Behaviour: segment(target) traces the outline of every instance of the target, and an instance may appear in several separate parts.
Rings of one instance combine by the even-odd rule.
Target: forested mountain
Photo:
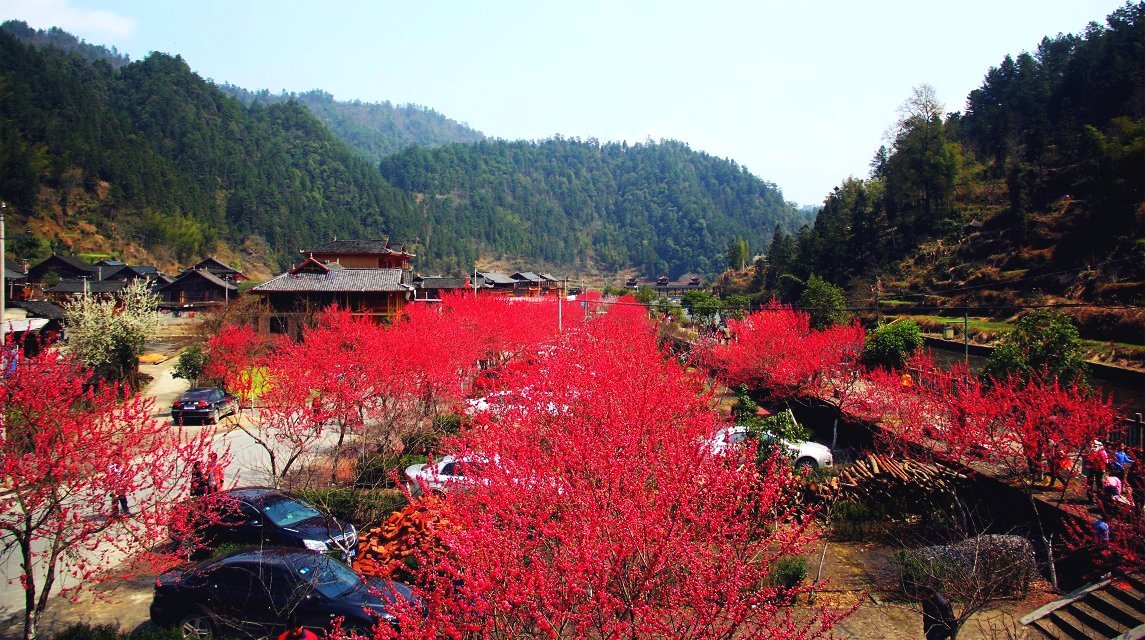
[[[130,58],[125,54],[120,54],[114,47],[110,49],[103,46],[88,43],[57,27],[41,30],[34,29],[25,22],[17,20],[12,20],[0,24],[0,30],[12,35],[39,48],[54,47],[75,54],[89,62],[100,60],[109,63],[113,68],[118,68],[130,63]]]
[[[876,292],[914,302],[1009,304],[1019,300],[1045,302],[1064,299],[1111,302],[1145,300],[1145,3],[1130,3],[1109,16],[1106,25],[1090,24],[1083,34],[1044,38],[1034,52],[1005,58],[968,97],[964,113],[946,113],[930,87],[918,87],[905,105],[891,145],[875,154],[869,179],[848,179],[828,195],[814,225],[792,237],[777,233],[769,248],[771,263],[755,281],[755,291],[761,298],[783,290],[784,273],[803,279],[813,273],[851,289],[854,299],[870,302]]]
[[[415,105],[394,105],[389,102],[375,103],[335,100],[331,94],[318,90],[301,93],[283,93],[275,95],[266,90],[251,91],[224,83],[219,88],[248,105],[255,102],[268,105],[294,100],[307,108],[337,136],[374,163],[409,146],[432,147],[455,142],[474,142],[484,139],[484,134],[428,108]]]
[[[582,272],[613,273],[630,266],[646,277],[719,272],[729,243],[739,237],[758,248],[776,225],[792,231],[808,219],[783,199],[779,190],[731,161],[706,155],[676,141],[630,145],[558,138],[537,142],[498,140],[428,149],[411,148],[381,161],[381,173],[395,185],[416,195],[424,206],[433,232],[423,237],[433,255],[468,258],[484,245],[504,254],[532,256],[549,265],[570,266]]]
[[[43,241],[65,242],[82,251],[95,232],[117,245],[130,243],[159,252],[160,261],[188,260],[213,251],[219,239],[236,246],[250,239],[270,244],[269,261],[280,262],[291,252],[335,234],[345,236],[408,235],[413,201],[384,181],[373,166],[328,132],[305,108],[295,102],[247,108],[192,72],[182,59],[158,53],[116,69],[100,59],[92,63],[55,47],[38,49],[0,32],[0,196],[10,203],[10,233],[17,256],[33,258],[47,250]]]
[[[783,200],[779,190],[733,163],[691,150],[679,141],[631,145],[557,139],[537,143],[489,141],[424,149],[410,147],[381,161],[382,172],[332,134],[302,102],[338,110],[355,105],[333,102],[327,94],[311,93],[288,99],[252,97],[248,106],[194,73],[181,58],[158,53],[132,63],[57,31],[28,33],[27,26],[9,23],[0,35],[0,197],[9,202],[9,247],[18,258],[37,259],[51,250],[120,253],[170,266],[220,251],[262,264],[265,272],[285,266],[304,247],[333,237],[392,237],[419,255],[417,267],[425,271],[467,272],[476,262],[501,260],[539,269],[610,276],[633,266],[646,276],[718,272],[729,243],[741,238],[757,249],[775,225],[792,231],[809,219]],[[420,113],[428,123],[447,121],[431,111],[391,109],[396,127],[414,135]],[[430,144],[448,128],[426,132],[420,143]],[[363,113],[382,114],[386,105],[361,105]]]

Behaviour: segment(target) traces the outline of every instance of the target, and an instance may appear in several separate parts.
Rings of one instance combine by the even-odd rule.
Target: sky
[[[92,43],[113,46],[137,60],[155,51],[181,55],[200,76],[254,90],[289,91],[325,90],[341,100],[423,105],[498,139],[542,139],[558,135],[611,141],[682,140],[696,150],[732,159],[781,189],[787,201],[817,205],[848,176],[867,177],[870,160],[897,119],[897,109],[922,82],[932,85],[948,111],[963,110],[966,97],[1005,56],[1035,50],[1042,37],[1082,31],[1124,4],[1119,0],[964,0],[957,3],[875,0],[640,1],[436,0],[432,1],[158,0],[0,0],[0,20],[23,19],[35,28],[60,27]]]

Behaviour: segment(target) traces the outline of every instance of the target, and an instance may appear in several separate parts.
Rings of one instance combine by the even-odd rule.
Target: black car
[[[239,410],[239,403],[236,397],[225,392],[218,388],[192,388],[181,395],[173,404],[171,410],[171,419],[177,423],[181,423],[190,418],[208,421],[212,423],[217,422],[219,418],[234,414]]]
[[[342,553],[348,560],[356,554],[358,541],[357,532],[353,525],[323,513],[301,498],[280,490],[263,487],[245,487],[219,492],[190,503],[187,508],[200,510],[196,517],[201,524],[195,527],[205,546],[215,546],[226,543],[305,548],[312,551]]]
[[[161,627],[178,627],[183,638],[209,638],[226,635],[275,638],[283,630],[288,620],[297,620],[311,630],[329,630],[334,617],[343,617],[343,629],[356,631],[365,635],[379,621],[396,625],[395,604],[405,600],[417,611],[425,610],[420,600],[402,583],[373,578],[365,579],[345,564],[324,554],[299,549],[269,548],[245,548],[220,558],[183,566],[163,573],[156,580],[150,612],[151,621]]]

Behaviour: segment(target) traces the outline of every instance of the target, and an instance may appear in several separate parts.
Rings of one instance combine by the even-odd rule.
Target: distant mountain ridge
[[[374,163],[409,146],[434,147],[452,143],[476,142],[486,138],[482,133],[426,107],[415,105],[394,105],[388,101],[377,103],[335,100],[331,94],[318,90],[296,93],[271,94],[268,90],[252,91],[223,83],[219,88],[224,92],[237,98],[245,104],[259,103],[269,105],[293,100],[306,107],[337,136]]]
[[[777,189],[729,160],[715,158],[675,141],[633,145],[561,139],[533,142],[480,141],[425,148],[411,146],[381,159],[382,174],[369,157],[383,152],[376,140],[353,150],[313,113],[360,109],[363,123],[386,120],[413,142],[432,145],[456,135],[481,136],[427,109],[341,103],[321,92],[276,97],[251,95],[247,105],[193,72],[181,57],[155,53],[135,63],[57,30],[39,32],[8,22],[0,32],[0,197],[9,203],[9,250],[18,258],[35,259],[53,251],[112,254],[169,268],[216,252],[268,274],[298,259],[298,251],[332,237],[393,238],[418,255],[416,267],[426,272],[466,273],[477,263],[498,263],[613,279],[619,271],[635,270],[647,277],[721,271],[729,243],[743,238],[756,250],[775,226],[791,231],[808,221]]]

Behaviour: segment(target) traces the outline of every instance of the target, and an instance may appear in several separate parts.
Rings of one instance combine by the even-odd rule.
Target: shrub
[[[770,585],[787,589],[797,588],[807,577],[806,558],[802,556],[784,556],[778,560],[772,568],[769,578]]]
[[[400,456],[380,454],[363,456],[358,459],[355,464],[356,477],[354,482],[358,487],[369,488],[395,488],[395,478],[400,479],[401,472],[410,465],[425,463],[427,459],[426,455],[416,454],[405,454]]]
[[[902,368],[906,358],[923,346],[923,340],[921,331],[917,323],[909,319],[900,319],[877,328],[867,334],[862,353],[862,363],[868,367],[881,367],[887,369]]]
[[[85,623],[75,623],[50,636],[55,640],[181,640],[181,634],[178,628],[167,629],[151,626],[140,627],[128,633],[120,631],[114,624],[93,625]]]
[[[175,367],[173,371],[173,377],[189,380],[193,386],[197,385],[207,363],[208,357],[201,344],[194,344],[183,351],[179,356]]]
[[[347,488],[329,488],[327,489],[306,489],[298,492],[299,496],[316,505],[320,506],[337,518],[354,524],[360,530],[380,522],[394,512],[404,507],[408,502],[404,493],[399,489],[374,490]]]
[[[1084,384],[1087,367],[1079,341],[1079,334],[1069,317],[1059,312],[1049,311],[1039,311],[1021,318],[1017,323],[1015,330],[1001,339],[991,355],[982,372],[983,377],[1001,380],[1013,376],[1027,382],[1031,375],[1044,373],[1064,386],[1069,386],[1078,383]]]

